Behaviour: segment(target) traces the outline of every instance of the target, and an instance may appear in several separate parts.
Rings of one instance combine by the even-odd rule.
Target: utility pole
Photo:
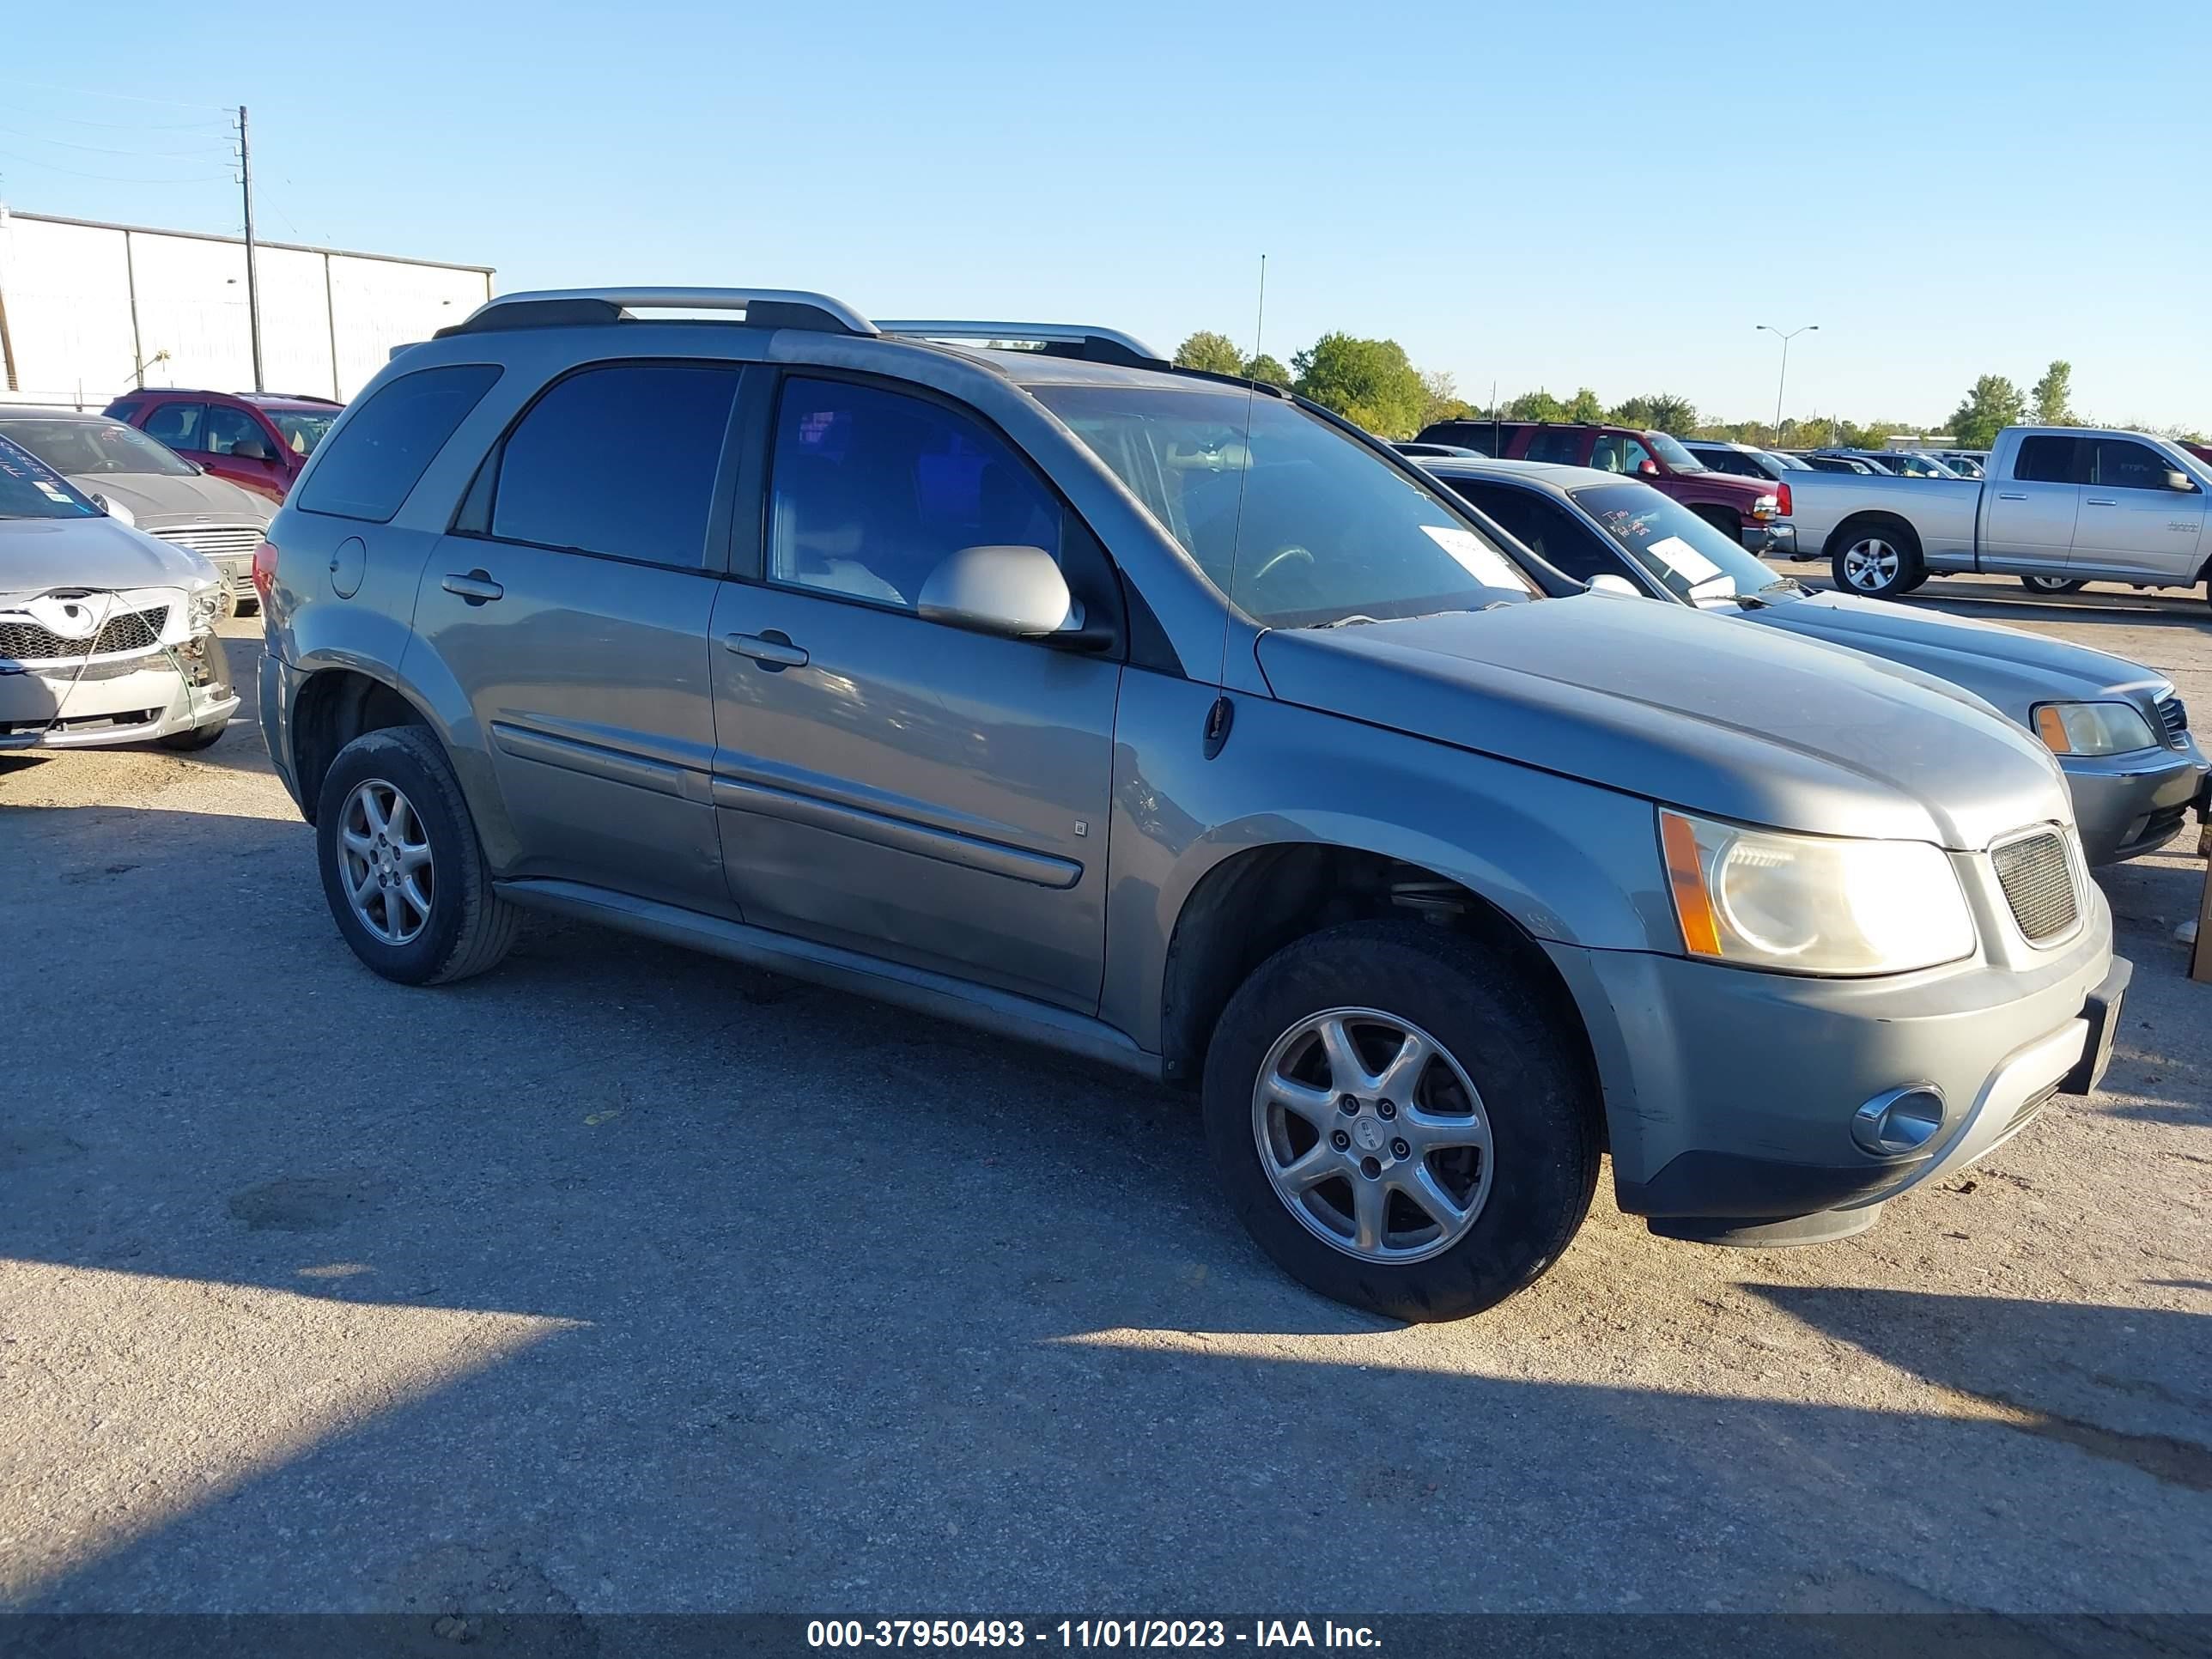
[[[1790,341],[1796,335],[1807,331],[1818,331],[1818,325],[1807,325],[1786,332],[1765,325],[1755,325],[1755,331],[1774,332],[1782,342],[1781,368],[1778,380],[1775,420],[1774,423],[1777,441],[1780,438],[1784,392],[1786,382],[1787,361]]]
[[[242,186],[249,329],[254,391],[265,392],[259,310],[258,301],[258,278],[247,114],[246,106],[240,105],[237,110],[240,183]]]

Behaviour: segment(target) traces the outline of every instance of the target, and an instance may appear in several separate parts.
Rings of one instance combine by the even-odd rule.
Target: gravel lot
[[[40,1609],[1197,1613],[1494,1609],[2212,1611],[2212,986],[2191,985],[2172,926],[2194,912],[2204,872],[2190,837],[2105,879],[2137,973],[2106,1094],[2057,1104],[1993,1164],[1896,1205],[1871,1234],[1808,1250],[1741,1254],[1657,1241],[1601,1198],[1581,1240],[1534,1291],[1475,1322],[1396,1329],[1317,1300],[1278,1274],[1216,1202],[1188,1106],[1115,1075],[704,957],[539,918],[501,972],[445,992],[392,987],[357,967],[327,916],[302,826],[246,720],[203,757],[135,750],[0,760],[0,994],[11,1052],[0,1127],[0,1607]],[[1915,601],[2065,635],[2159,665],[2212,724],[2212,614],[2203,600],[2104,592],[2032,603],[2014,583],[1959,578]]]

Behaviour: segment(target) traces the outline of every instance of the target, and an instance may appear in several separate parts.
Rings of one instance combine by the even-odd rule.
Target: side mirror
[[[1587,591],[1624,598],[1638,599],[1644,597],[1641,592],[1628,578],[1614,574],[1607,573],[1597,575],[1589,582]]]
[[[976,545],[958,550],[940,563],[924,581],[916,606],[922,617],[984,632],[1023,638],[1037,638],[1082,629],[1083,617],[1054,558],[1042,548],[1031,545]]]
[[[2177,469],[2168,469],[2165,475],[2166,489],[2179,493],[2194,493],[2197,487],[2194,482],[2186,473]]]
[[[127,508],[100,494],[94,493],[88,495],[88,500],[105,514],[126,526],[135,526],[135,517]]]
[[[1635,470],[1639,476],[1654,477],[1659,476],[1659,467],[1654,460],[1646,459],[1637,464]]]

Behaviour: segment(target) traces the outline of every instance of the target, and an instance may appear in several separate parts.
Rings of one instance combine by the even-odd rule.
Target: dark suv
[[[1419,443],[1468,447],[1486,457],[1582,466],[1638,477],[1755,552],[1794,556],[1796,544],[1788,484],[1758,481],[1711,469],[1669,434],[1598,423],[1561,423],[1458,419],[1432,423],[1419,434]]]
[[[343,406],[334,401],[305,395],[223,392],[186,389],[142,389],[117,398],[104,412],[138,428],[211,472],[279,502]]]

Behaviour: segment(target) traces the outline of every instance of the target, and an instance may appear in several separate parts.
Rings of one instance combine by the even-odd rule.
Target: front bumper
[[[2069,782],[2085,855],[2092,865],[2103,865],[2140,855],[2161,847],[2181,828],[2189,807],[2203,795],[2212,769],[2191,737],[2183,749],[2163,748],[2102,757],[2061,757],[2058,762]]]
[[[219,639],[210,633],[181,646],[91,663],[80,674],[76,665],[13,667],[0,672],[0,750],[94,747],[149,741],[228,720],[240,706]]]
[[[1775,1243],[1838,1236],[1868,1225],[1881,1203],[1929,1176],[1979,1157],[2027,1122],[2061,1083],[2088,1081],[2077,1069],[2091,1043],[2094,1000],[2113,971],[2110,910],[2094,884],[2083,883],[2081,927],[2058,949],[2038,952],[2015,937],[1957,965],[1875,979],[1822,979],[1763,973],[1651,953],[1547,946],[1584,1013],[1605,1095],[1618,1200],[1622,1210],[1650,1218],[1655,1231],[1720,1243]],[[1916,1152],[1886,1158],[1864,1152],[1851,1133],[1853,1114],[1878,1095],[1913,1085],[1933,1086],[1943,1097],[1942,1124]]]
[[[1755,554],[1787,558],[1798,557],[1796,526],[1788,520],[1763,522],[1751,520],[1743,525],[1740,537],[1745,547]]]

